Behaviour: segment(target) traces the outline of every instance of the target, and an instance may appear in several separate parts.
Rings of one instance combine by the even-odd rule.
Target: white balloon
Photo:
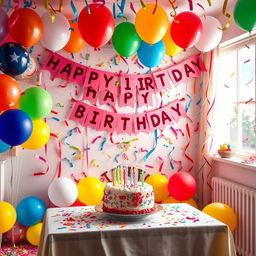
[[[215,48],[220,42],[222,37],[223,31],[218,28],[222,28],[222,26],[220,22],[215,18],[211,16],[205,16],[207,17],[202,17],[201,19],[203,26],[203,30],[200,38],[198,42],[195,46],[199,51],[203,52],[207,52]]]
[[[41,18],[44,26],[43,33],[43,34],[40,40],[42,45],[46,48],[54,52],[60,50],[66,45],[69,40],[70,36],[70,25],[68,21],[65,16],[61,13],[56,13],[55,16],[55,21],[53,24],[52,21],[51,16],[49,12],[47,12],[43,14]]]
[[[65,177],[61,177],[54,180],[50,185],[48,189],[48,196],[51,202],[55,205],[61,207],[66,207],[72,205],[76,200],[78,196],[78,190],[76,184],[70,179]]]

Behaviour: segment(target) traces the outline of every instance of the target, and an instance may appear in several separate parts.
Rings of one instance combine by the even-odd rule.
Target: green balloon
[[[124,22],[122,23],[121,23],[117,26],[116,27],[112,37],[112,42],[115,49],[121,56],[128,57],[134,55],[137,51],[140,46],[141,40],[136,31],[134,24],[133,24],[129,22]]]
[[[31,118],[33,120],[43,119],[45,117],[49,114],[52,108],[52,98],[50,94],[45,90],[43,88],[37,87],[33,87],[25,90],[23,95],[20,97],[19,104],[20,109],[26,112]]]
[[[237,25],[243,29],[247,31],[252,31],[256,25],[256,0],[238,0],[235,6],[234,11],[234,18]]]

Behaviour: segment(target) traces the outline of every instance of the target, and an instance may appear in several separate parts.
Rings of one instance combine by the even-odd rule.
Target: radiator
[[[212,194],[213,202],[220,202],[225,203],[231,207],[232,207],[236,214],[238,223],[236,228],[234,232],[234,238],[236,249],[238,254],[244,256],[256,256],[256,190],[222,178],[217,177],[213,177],[212,180],[213,191]]]

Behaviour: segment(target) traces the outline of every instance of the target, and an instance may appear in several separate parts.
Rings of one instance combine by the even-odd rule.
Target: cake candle
[[[133,182],[135,188],[136,185],[136,179],[135,168],[133,166],[132,170],[133,168]]]
[[[142,170],[142,185],[144,188],[144,182],[145,174],[144,170]]]
[[[116,186],[115,173],[115,169],[113,169],[112,172],[112,178],[113,186]]]
[[[130,185],[132,185],[133,177],[132,172],[132,168],[130,168]]]
[[[123,183],[123,181],[122,168],[120,164],[119,169],[119,185],[121,186]]]
[[[125,166],[123,166],[123,175],[124,187],[126,187],[126,173]]]
[[[118,168],[116,166],[115,172],[116,176],[115,174],[116,178],[116,182],[117,184],[115,185],[119,186],[118,179],[119,181],[118,174]]]

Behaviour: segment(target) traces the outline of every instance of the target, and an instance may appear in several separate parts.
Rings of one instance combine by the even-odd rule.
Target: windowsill
[[[213,160],[215,161],[224,163],[233,165],[237,166],[251,170],[256,171],[256,164],[253,164],[241,163],[241,159],[239,158],[234,157],[232,158],[222,158],[218,156],[213,156]]]

